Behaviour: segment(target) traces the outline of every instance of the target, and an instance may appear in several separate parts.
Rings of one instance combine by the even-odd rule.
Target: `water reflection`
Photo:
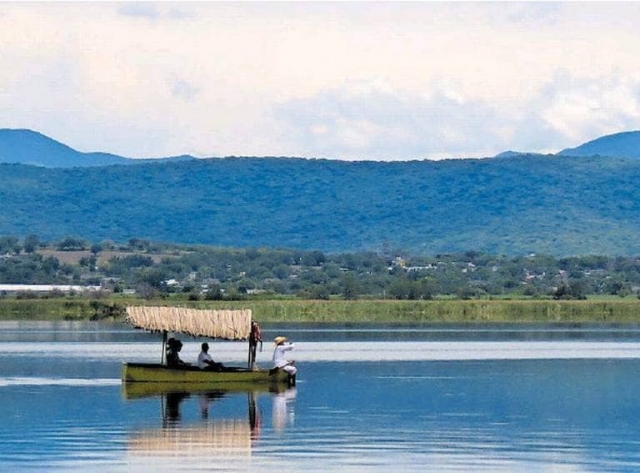
[[[297,393],[296,388],[294,387],[282,392],[273,394],[272,399],[272,410],[273,426],[276,431],[281,432],[288,426],[292,426],[294,419],[294,403]]]
[[[162,410],[163,412],[162,428],[168,428],[180,425],[181,419],[180,406],[183,400],[191,396],[187,393],[181,392],[171,392],[161,396],[164,406]]]
[[[274,388],[258,390],[190,389],[168,389],[160,383],[128,383],[123,386],[123,393],[126,400],[153,399],[159,401],[161,417],[157,427],[141,428],[130,433],[127,445],[128,452],[136,456],[143,455],[188,455],[224,457],[251,456],[253,444],[260,439],[262,427],[262,414],[258,401],[260,395],[272,397],[274,427],[281,431],[293,420],[293,406],[292,401],[296,396],[295,389],[281,390]],[[190,415],[196,405],[199,413],[197,419]],[[245,406],[237,405],[240,398],[246,398]],[[229,406],[218,409],[224,401],[229,401]],[[236,404],[234,409],[230,412],[231,404]]]
[[[303,326],[285,330],[299,341],[297,360],[302,366],[297,392],[212,391],[147,383],[121,388],[120,371],[122,360],[155,361],[157,337],[141,338],[138,333],[97,325],[0,325],[0,439],[0,471],[40,471],[45,464],[48,471],[103,471],[111,473],[138,471],[303,471],[307,473],[354,471],[382,472],[399,471],[640,471],[640,402],[640,331],[636,325],[623,332],[622,327],[520,327],[485,327],[418,327],[409,335],[410,328],[345,327],[342,334],[340,328]],[[231,343],[216,347],[223,360],[246,361],[246,348]],[[186,341],[184,350],[191,360],[198,356],[199,341]]]
[[[209,419],[209,407],[212,402],[216,400],[224,397],[225,393],[221,391],[210,391],[198,394],[199,401],[200,413],[200,417],[203,421]],[[255,400],[253,403],[255,409]],[[250,398],[250,405],[251,403],[251,396]]]

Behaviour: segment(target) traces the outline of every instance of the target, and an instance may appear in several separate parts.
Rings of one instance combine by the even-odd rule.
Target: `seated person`
[[[224,364],[215,362],[209,354],[208,352],[209,346],[207,342],[203,342],[201,346],[201,351],[198,357],[198,367],[201,369],[210,370],[214,370],[218,371],[224,369]]]
[[[167,341],[166,358],[166,362],[168,367],[174,367],[187,366],[188,364],[180,359],[179,353],[183,345],[181,341],[173,338],[171,338]]]
[[[273,339],[276,346],[273,355],[272,360],[274,365],[274,369],[280,369],[288,373],[292,377],[296,377],[297,369],[294,365],[294,361],[285,359],[285,353],[293,349],[295,344],[291,343],[284,344],[288,338],[280,336]]]

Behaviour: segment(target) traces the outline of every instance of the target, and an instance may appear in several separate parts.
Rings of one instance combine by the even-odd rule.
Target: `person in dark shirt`
[[[173,338],[170,338],[167,342],[166,356],[166,360],[167,366],[172,367],[177,367],[189,365],[186,363],[180,359],[179,354],[181,350],[183,345],[181,341]]]
[[[260,344],[260,351],[262,351],[262,336],[260,327],[258,323],[252,320],[251,325],[251,330],[249,340],[249,344],[250,348],[249,353],[249,365],[252,369],[257,370],[258,368],[256,361],[256,349],[259,342]]]

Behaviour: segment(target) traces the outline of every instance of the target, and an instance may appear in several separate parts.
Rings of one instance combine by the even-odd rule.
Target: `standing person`
[[[256,349],[259,341],[261,349],[262,352],[262,336],[260,327],[257,322],[253,321],[251,323],[251,330],[249,340],[249,344],[250,348],[249,353],[249,367],[254,370],[258,369],[256,362]]]
[[[201,346],[201,351],[198,356],[198,366],[200,369],[213,370],[220,370],[224,368],[224,364],[215,362],[211,356],[208,352],[209,346],[207,342],[203,342]]]
[[[290,385],[295,385],[295,376],[297,372],[297,369],[294,365],[294,361],[285,359],[285,352],[294,349],[294,343],[285,343],[288,338],[280,336],[273,339],[276,346],[274,351],[272,360],[275,368],[283,370],[289,374]]]

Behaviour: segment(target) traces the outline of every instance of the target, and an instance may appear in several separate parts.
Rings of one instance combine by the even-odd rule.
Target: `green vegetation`
[[[589,296],[619,296],[638,295],[640,288],[640,258],[592,256],[557,258],[545,255],[510,257],[472,252],[426,256],[417,256],[395,251],[326,254],[322,252],[279,249],[238,249],[154,243],[148,240],[134,238],[124,245],[111,242],[92,243],[67,237],[60,241],[47,243],[30,234],[22,242],[14,236],[0,237],[0,284],[53,284],[93,286],[101,287],[105,294],[132,294],[145,299],[179,296],[191,301],[242,300],[253,298],[289,298],[321,300],[393,299],[397,300],[468,299],[497,299],[501,298],[574,300],[585,299]],[[29,293],[12,295],[19,298],[33,298]]]
[[[84,168],[50,169],[17,164],[0,164],[0,198],[4,206],[0,219],[0,232],[25,237],[27,232],[48,240],[74,239],[127,241],[133,235],[158,241],[226,247],[315,249],[325,252],[381,251],[387,245],[417,256],[464,252],[471,249],[491,254],[522,255],[533,253],[562,257],[573,255],[640,255],[640,186],[640,159],[524,155],[501,159],[393,162],[352,162],[283,158],[227,158]]]
[[[194,306],[252,307],[258,318],[271,321],[415,322],[518,321],[634,321],[640,294],[640,186],[640,159],[604,157],[607,150],[625,151],[630,158],[639,134],[619,134],[589,143],[579,152],[604,156],[552,156],[510,153],[497,159],[394,162],[349,162],[311,159],[273,158],[176,159],[144,163],[97,153],[82,155],[35,132],[6,130],[0,137],[0,152],[11,162],[46,162],[51,166],[93,165],[118,162],[129,164],[94,167],[46,168],[21,164],[0,164],[0,233],[0,284],[98,285],[102,290],[82,295],[56,289],[42,294],[22,290],[0,292],[0,319],[120,319],[127,304],[186,304]]]
[[[0,320],[104,320],[108,319],[115,320],[121,320],[124,315],[124,310],[126,306],[123,300],[97,301],[88,297],[73,297],[38,299],[26,299],[4,298],[0,301]]]
[[[640,323],[640,304],[637,299],[569,301],[501,300],[478,300],[472,301],[450,300],[422,301],[367,300],[349,301],[283,300],[205,301],[200,302],[156,300],[125,299],[114,297],[98,301],[76,296],[72,298],[31,300],[5,299],[0,302],[0,320],[100,320],[123,321],[125,307],[129,304],[136,305],[169,305],[199,308],[227,309],[248,308],[253,311],[255,319],[261,322],[382,323],[590,323]]]
[[[41,294],[26,290],[0,292],[0,320],[85,320],[122,319],[127,304],[180,305],[203,308],[252,308],[257,319],[265,321],[316,322],[418,322],[637,322],[639,316],[640,258],[592,256],[561,258],[539,255],[509,257],[470,252],[429,257],[400,254],[393,251],[327,254],[317,251],[258,249],[235,249],[155,243],[148,240],[135,238],[124,244],[109,242],[94,243],[67,237],[60,241],[46,243],[33,234],[23,240],[9,236],[0,238],[0,284],[25,284],[94,285],[102,288],[88,293],[68,293],[58,289]]]
[[[232,303],[196,305],[192,307],[251,308],[258,320],[269,322],[330,322],[353,323],[375,322],[380,323],[480,323],[547,322],[552,323],[585,322],[640,322],[640,303],[635,299],[611,301],[535,301],[517,300],[468,301],[454,300],[422,301],[393,301],[389,300],[349,301],[245,301]]]

